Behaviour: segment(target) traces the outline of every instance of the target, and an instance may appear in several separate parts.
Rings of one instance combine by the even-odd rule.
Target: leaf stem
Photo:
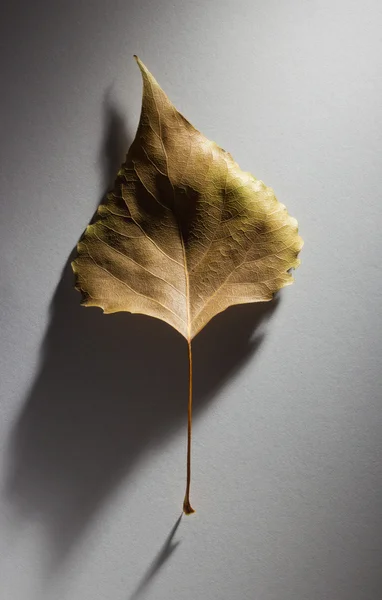
[[[191,514],[195,512],[190,503],[189,494],[190,496],[191,470],[191,449],[192,427],[192,408],[193,386],[192,387],[193,380],[192,357],[192,350],[191,341],[189,338],[188,343],[189,373],[189,384],[188,407],[188,425],[187,448],[187,480],[185,496],[183,504],[183,512],[187,515]]]

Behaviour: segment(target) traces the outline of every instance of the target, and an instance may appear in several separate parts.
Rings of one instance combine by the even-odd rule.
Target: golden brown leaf
[[[146,67],[137,59],[143,78],[143,97],[141,117],[136,137],[118,174],[114,189],[99,208],[96,222],[88,226],[78,246],[78,257],[73,263],[77,288],[83,293],[84,305],[101,307],[105,313],[124,311],[149,315],[166,321],[189,341],[218,313],[235,304],[270,300],[275,292],[294,281],[288,270],[299,265],[297,255],[303,243],[297,232],[297,223],[276,199],[272,189],[239,168],[230,155],[199,132],[177,111]]]

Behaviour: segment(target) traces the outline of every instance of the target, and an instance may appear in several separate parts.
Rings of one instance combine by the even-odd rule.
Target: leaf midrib
[[[153,100],[158,114],[159,134],[160,140],[166,161],[167,173],[167,177],[171,185],[173,192],[173,212],[178,229],[179,236],[181,243],[183,258],[185,275],[186,291],[186,302],[187,324],[187,339],[189,345],[191,342],[191,326],[190,303],[190,289],[189,276],[187,262],[186,250],[181,228],[175,209],[175,188],[170,176],[169,169],[168,155],[162,138],[162,133],[161,114],[156,103],[155,95],[153,92]],[[150,87],[153,88],[151,80],[147,77]]]

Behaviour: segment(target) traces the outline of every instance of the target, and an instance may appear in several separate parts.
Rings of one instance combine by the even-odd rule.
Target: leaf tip
[[[155,79],[145,65],[137,55],[134,55],[134,57],[138,66],[140,70],[144,81],[147,79],[151,81],[156,83]]]
[[[146,71],[146,67],[145,66],[142,62],[138,56],[138,55],[135,54],[133,55],[136,62],[142,73]]]

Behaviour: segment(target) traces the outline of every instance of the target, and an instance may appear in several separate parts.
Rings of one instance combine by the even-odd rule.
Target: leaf
[[[177,111],[144,65],[137,59],[142,73],[144,86],[142,112],[137,134],[106,203],[98,208],[98,220],[89,226],[78,247],[78,257],[72,265],[77,277],[77,286],[83,293],[85,306],[100,306],[106,314],[121,311],[145,314],[162,319],[179,331],[188,340],[192,339],[216,314],[235,304],[270,300],[274,292],[293,281],[288,270],[297,266],[301,240],[297,233],[297,222],[288,215],[283,205],[277,201],[272,190],[248,173],[242,171],[229,154],[204,137]]]
[[[118,174],[113,190],[98,210],[96,221],[88,226],[78,246],[78,256],[72,264],[76,279],[76,287],[82,292],[84,305],[101,307],[105,313],[124,311],[144,314],[161,319],[173,327],[187,340],[189,348],[191,385],[191,341],[215,315],[236,304],[271,300],[275,292],[293,281],[289,270],[298,266],[302,241],[298,234],[297,223],[277,200],[272,189],[239,168],[229,153],[202,135],[177,111],[143,63],[136,57],[143,79],[142,111],[136,137]],[[191,389],[189,403],[189,442],[191,424],[190,417]]]

